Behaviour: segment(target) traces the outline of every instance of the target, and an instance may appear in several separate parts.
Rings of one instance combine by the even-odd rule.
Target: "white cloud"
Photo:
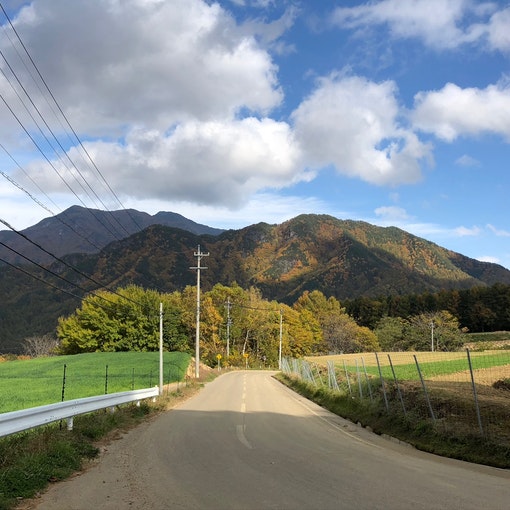
[[[303,149],[308,164],[315,169],[333,164],[340,173],[377,185],[411,183],[417,182],[421,176],[419,160],[430,157],[430,148],[420,142],[413,132],[399,125],[399,106],[395,97],[397,88],[394,83],[389,81],[378,84],[359,77],[344,77],[336,75],[320,79],[316,89],[292,114],[296,137]]]
[[[492,2],[474,2],[470,0],[383,0],[352,7],[340,7],[334,10],[332,21],[343,28],[358,29],[381,25],[387,26],[391,35],[395,38],[416,38],[434,49],[454,49],[462,45],[487,40],[492,49],[507,51],[510,47],[510,37],[508,33],[509,8],[497,11],[497,5]]]
[[[120,195],[146,199],[151,197],[169,200],[193,201],[199,204],[222,205],[232,208],[240,208],[251,194],[266,188],[279,189],[302,180],[309,180],[314,175],[301,171],[301,154],[288,125],[269,119],[258,119],[251,117],[237,121],[223,122],[189,122],[178,125],[169,135],[155,130],[133,130],[128,134],[124,143],[98,141],[85,143],[86,149],[99,168],[108,168],[108,182]],[[64,191],[63,183],[47,164],[31,164],[31,174],[38,173],[38,181],[44,180],[46,189],[51,188],[55,191]],[[81,169],[89,182],[94,182],[95,177],[90,168],[85,167]],[[55,163],[62,174],[70,180],[69,172],[59,163]],[[72,161],[78,161],[77,150],[70,151]]]
[[[216,3],[210,5],[200,0],[174,0],[170,2],[136,0],[91,2],[87,0],[36,0],[23,9],[14,21],[33,57],[74,126],[82,133],[120,136],[127,124],[148,125],[162,130],[191,118],[205,120],[216,118],[233,118],[241,109],[264,114],[279,104],[282,98],[276,75],[277,69],[268,53],[251,37],[237,26],[234,19]],[[27,75],[4,36],[1,49],[15,65],[21,76]]]
[[[485,262],[497,264],[501,264],[501,262],[499,258],[492,256],[487,256],[482,256],[476,257],[477,260],[481,262]]]
[[[400,207],[394,206],[382,206],[374,210],[375,214],[382,220],[386,222],[398,221],[399,222],[404,221],[409,219],[409,216],[406,210]]]
[[[506,230],[500,229],[498,229],[494,226],[490,224],[487,224],[487,228],[495,235],[498,237],[510,237],[510,232]]]
[[[260,222],[265,222],[270,224],[281,223],[300,214],[307,214],[311,212],[336,215],[330,211],[329,207],[319,199],[313,197],[283,196],[272,193],[258,193],[253,195],[235,212],[226,207],[217,206],[201,205],[190,202],[170,202],[162,200],[146,200],[132,202],[133,206],[153,214],[163,210],[176,212],[199,223],[222,229],[239,229]],[[130,206],[129,200],[126,205]]]
[[[480,235],[482,231],[479,227],[475,226],[469,228],[462,226],[455,228],[454,231],[455,235],[459,237],[474,236],[478,236]]]
[[[462,88],[455,84],[449,82],[440,91],[420,92],[415,97],[415,108],[411,115],[415,128],[431,133],[440,138],[450,142],[463,135],[477,135],[483,133],[493,133],[503,137],[510,142],[510,83],[506,79],[495,85],[489,85],[485,89],[473,88]]]
[[[455,164],[466,167],[480,166],[480,162],[476,159],[468,155],[464,154],[464,155],[458,158],[455,162]]]
[[[509,28],[510,24],[510,7],[494,14],[491,18],[488,29],[488,37],[490,45],[492,48],[506,52],[510,51],[510,32]]]

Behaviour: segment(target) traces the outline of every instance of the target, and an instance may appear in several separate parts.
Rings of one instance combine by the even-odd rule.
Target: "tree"
[[[413,317],[409,320],[409,326],[407,334],[409,339],[408,350],[427,351],[432,350],[432,339],[434,340],[434,351],[454,351],[460,349],[463,344],[462,332],[459,327],[459,322],[449,311],[440,311],[440,312],[421,314]]]
[[[60,352],[64,354],[74,354],[82,352],[109,351],[153,351],[159,349],[159,307],[163,297],[155,291],[145,290],[136,286],[130,286],[118,290],[114,293],[105,291],[98,291],[93,295],[85,297],[80,308],[67,318],[59,318],[57,329],[57,335],[61,342]],[[179,331],[178,341],[182,346],[183,336],[183,326],[182,315],[174,305],[173,311],[166,319],[167,329],[172,330],[170,322],[173,318],[176,322],[173,329]],[[167,336],[165,345],[168,349],[169,343]]]
[[[49,334],[39,336],[33,336],[26,338],[23,342],[23,350],[24,354],[34,358],[36,357],[47,356],[54,354],[57,350],[59,343],[57,339],[53,336]]]
[[[388,317],[388,316],[381,319],[378,323],[374,331],[378,339],[380,346],[383,351],[398,351],[406,349],[406,332],[408,328],[408,321],[399,317]]]
[[[303,322],[313,325],[311,330],[314,335],[315,341],[313,348],[313,352],[358,352],[379,350],[377,338],[367,327],[360,327],[353,318],[349,316],[334,297],[326,298],[320,291],[316,290],[311,292],[305,291],[296,302],[294,308],[300,312]]]

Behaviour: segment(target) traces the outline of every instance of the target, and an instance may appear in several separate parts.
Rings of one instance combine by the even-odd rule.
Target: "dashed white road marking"
[[[243,425],[236,425],[236,434],[239,441],[245,446],[249,449],[254,449],[250,443],[247,439],[245,434],[246,428],[245,420],[245,416],[243,416]],[[243,385],[241,402],[240,411],[243,415],[246,413],[246,375],[244,375],[243,380]]]

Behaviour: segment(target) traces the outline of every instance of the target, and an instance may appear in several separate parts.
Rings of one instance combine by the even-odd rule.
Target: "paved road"
[[[42,498],[37,510],[202,509],[214,510],[313,509],[366,509],[403,510],[460,509],[507,510],[510,506],[510,472],[436,457],[384,439],[331,414],[286,388],[272,378],[269,372],[231,372],[221,376],[179,407],[136,429],[112,444],[97,465],[72,480],[55,485]]]

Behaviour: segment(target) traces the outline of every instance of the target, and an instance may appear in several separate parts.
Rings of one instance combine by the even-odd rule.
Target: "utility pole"
[[[280,310],[280,321],[279,340],[279,362],[278,367],[280,371],[282,367],[282,343],[283,323],[283,314],[281,308]]]
[[[198,250],[194,254],[195,257],[197,257],[197,267],[192,267],[189,269],[197,270],[197,296],[196,319],[196,329],[195,352],[195,378],[199,379],[200,345],[199,347],[200,329],[200,273],[201,269],[207,269],[207,267],[201,267],[201,258],[204,257],[209,256],[209,253],[202,253],[200,249],[200,245],[198,245]]]
[[[160,302],[160,311],[159,320],[160,318],[159,327],[159,395],[162,396],[163,394],[163,304],[164,303]]]
[[[435,325],[434,320],[431,320],[430,327],[431,325],[431,351],[434,352],[434,327]]]
[[[228,297],[227,302],[227,330],[226,336],[227,335],[226,355],[227,359],[229,357],[230,341],[230,327],[231,323],[230,314],[230,310],[231,306],[230,297]]]

